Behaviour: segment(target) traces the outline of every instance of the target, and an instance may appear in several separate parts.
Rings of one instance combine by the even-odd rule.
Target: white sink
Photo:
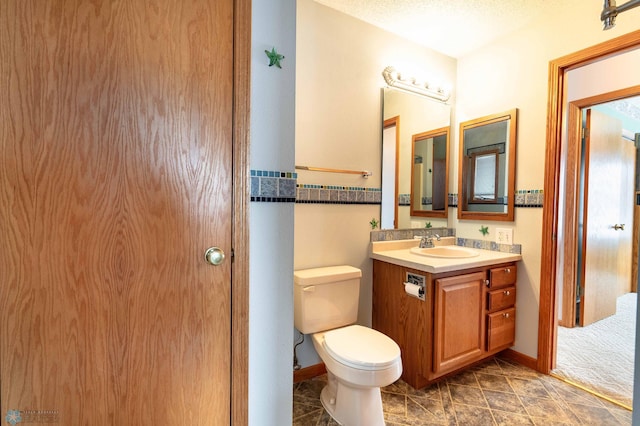
[[[440,258],[466,258],[478,256],[479,252],[475,249],[451,245],[449,246],[439,246],[431,248],[423,248],[415,247],[410,249],[411,253],[419,255]]]

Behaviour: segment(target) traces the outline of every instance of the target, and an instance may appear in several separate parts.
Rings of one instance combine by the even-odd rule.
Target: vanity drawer
[[[487,293],[487,310],[491,312],[499,310],[510,307],[515,305],[516,295],[516,290],[515,286],[510,286],[510,287],[492,290]]]
[[[515,284],[517,276],[517,268],[515,264],[506,266],[503,267],[490,269],[489,274],[489,288],[495,288]]]
[[[511,346],[515,340],[515,308],[512,308],[493,313],[487,315],[487,350],[492,351],[503,347],[505,348]]]

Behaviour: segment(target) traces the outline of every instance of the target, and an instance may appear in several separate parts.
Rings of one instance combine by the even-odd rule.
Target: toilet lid
[[[328,353],[334,357],[337,361],[354,368],[366,370],[378,370],[390,366],[399,361],[400,357],[400,348],[391,338],[375,330],[365,327],[356,325],[328,331],[324,336],[324,345]]]

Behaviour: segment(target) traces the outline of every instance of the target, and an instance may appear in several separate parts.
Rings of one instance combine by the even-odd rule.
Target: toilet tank
[[[350,266],[343,265],[294,271],[294,325],[302,334],[308,334],[353,324],[357,320],[359,297],[360,278],[362,274],[360,269]]]

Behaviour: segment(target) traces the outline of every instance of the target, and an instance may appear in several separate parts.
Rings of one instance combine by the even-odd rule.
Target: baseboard
[[[323,362],[318,364],[313,365],[294,371],[294,383],[296,383],[316,377],[322,375],[326,373],[326,368]]]
[[[294,371],[294,383],[298,383],[321,375],[326,374],[326,368],[323,362]],[[514,361],[521,365],[537,371],[537,359],[533,358],[511,349],[506,349],[499,354],[503,357]]]
[[[502,357],[515,361],[519,364],[534,370],[537,370],[537,359],[526,355],[516,351],[512,349],[507,349],[501,352]]]

